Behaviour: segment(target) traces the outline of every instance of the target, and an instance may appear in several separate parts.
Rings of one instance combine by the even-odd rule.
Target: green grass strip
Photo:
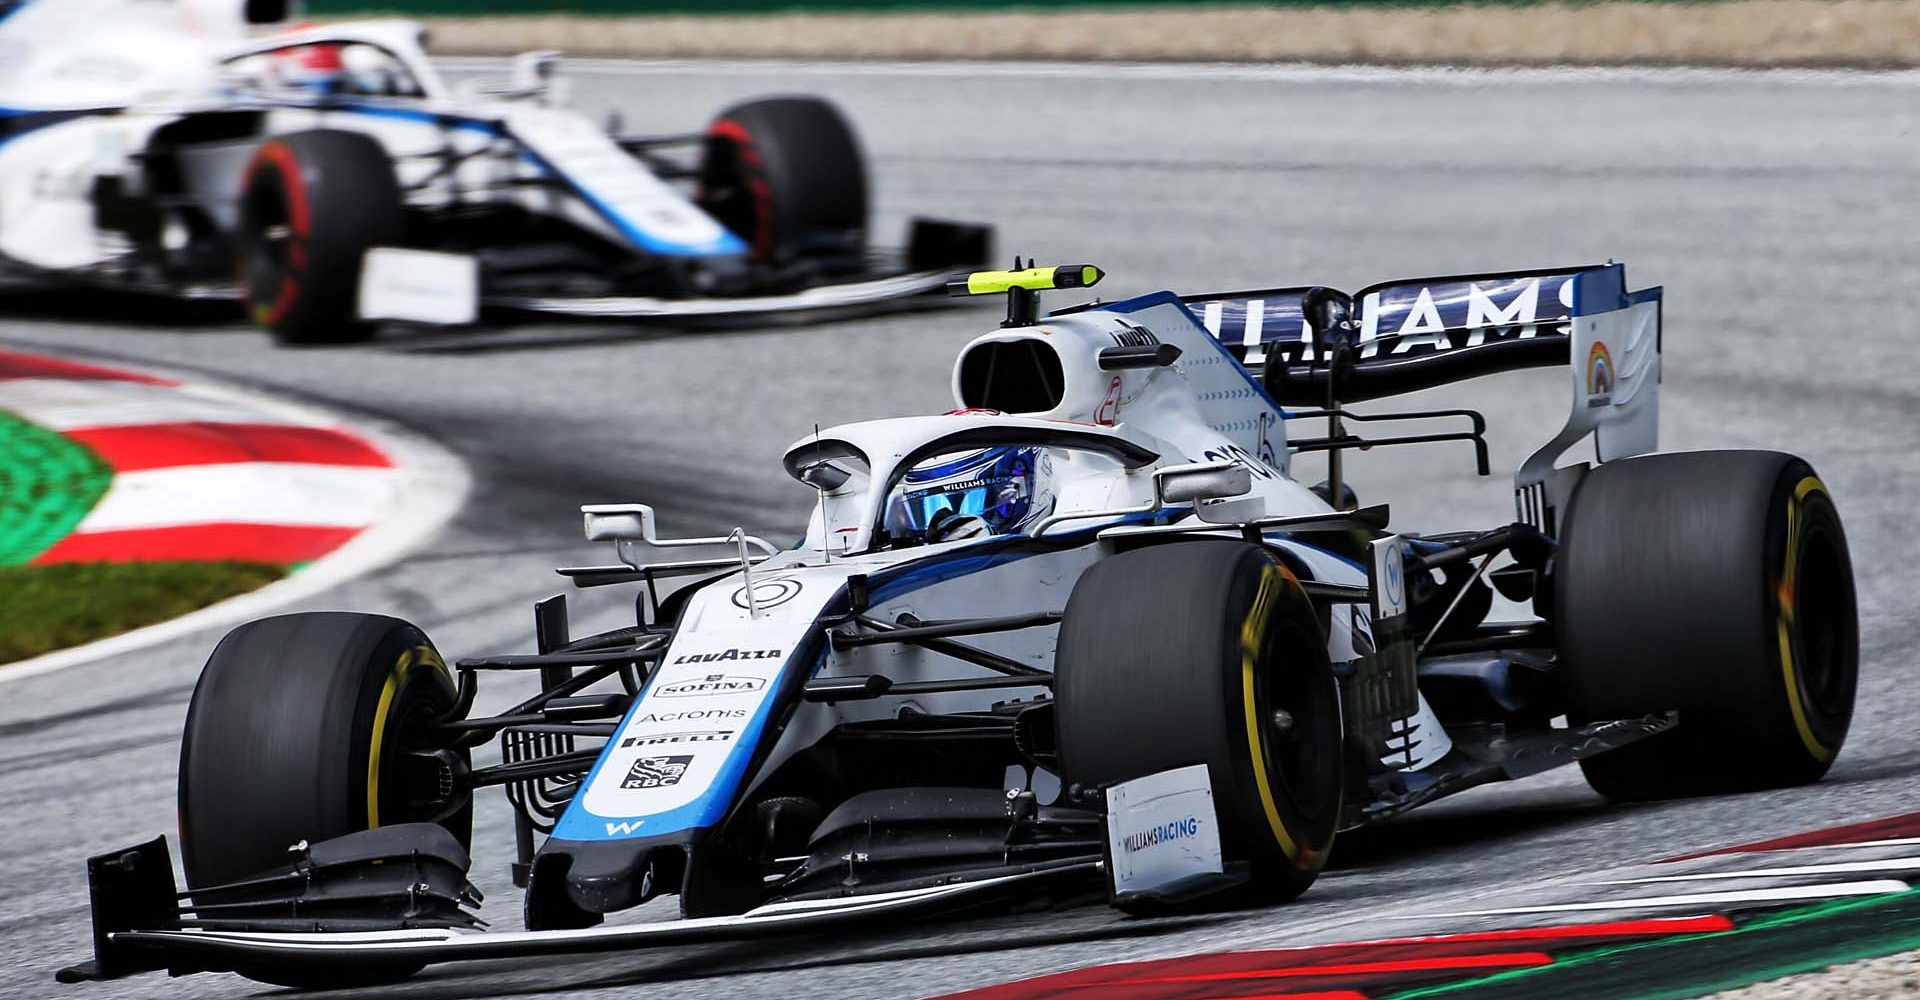
[[[90,447],[0,410],[0,567],[25,564],[67,535],[105,493],[113,473]]]
[[[1391,993],[1380,1000],[1402,1000],[1457,995],[1477,998],[1577,996],[1585,1000],[1682,1000],[1838,965],[1920,948],[1920,890],[1797,907],[1748,922],[1730,931],[1702,933],[1585,950],[1558,957],[1552,965],[1512,971]]]
[[[286,572],[281,566],[236,562],[153,562],[145,563],[75,563],[0,568],[0,664],[80,644],[178,616],[277,580]]]

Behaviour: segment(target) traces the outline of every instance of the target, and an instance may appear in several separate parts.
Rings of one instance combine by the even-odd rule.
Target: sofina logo
[[[765,687],[766,681],[759,677],[735,675],[712,674],[699,678],[662,685],[651,693],[657,696],[670,697],[758,692]]]
[[[1615,369],[1606,343],[1595,340],[1587,358],[1585,384],[1588,397],[1588,406],[1608,405],[1615,382]]]

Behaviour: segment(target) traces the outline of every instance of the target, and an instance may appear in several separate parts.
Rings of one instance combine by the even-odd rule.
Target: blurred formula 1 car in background
[[[275,0],[32,0],[0,15],[0,281],[107,287],[193,298],[243,297],[254,320],[284,343],[340,343],[369,338],[382,320],[451,325],[474,323],[482,306],[586,317],[724,317],[869,307],[935,292],[952,269],[985,263],[992,233],[984,226],[914,219],[905,250],[882,252],[868,246],[868,176],[853,129],[833,105],[807,96],[746,101],[721,113],[704,133],[652,136],[614,135],[557,104],[564,89],[553,53],[523,54],[505,86],[449,88],[424,54],[422,28],[398,20],[307,27],[251,38],[249,25],[286,16]]]
[[[281,615],[240,626],[215,648],[190,701],[178,793],[184,894],[164,837],[90,859],[95,957],[63,980],[219,970],[300,986],[398,979],[432,962],[727,941],[921,915],[987,899],[1099,890],[1126,911],[1151,913],[1213,901],[1283,902],[1310,887],[1340,832],[1466,789],[1577,762],[1597,791],[1625,801],[1778,787],[1818,780],[1846,739],[1858,671],[1855,604],[1847,544],[1831,497],[1805,461],[1761,450],[1649,454],[1657,445],[1661,290],[1628,291],[1621,265],[1391,282],[1350,297],[1321,287],[1180,297],[1167,291],[1039,315],[1037,289],[1095,284],[1092,266],[972,274],[958,289],[1009,294],[1007,323],[965,345],[953,368],[954,412],[836,425],[791,444],[784,472],[817,496],[803,542],[785,551],[749,535],[664,539],[642,503],[585,507],[586,535],[615,545],[618,564],[561,570],[580,586],[639,585],[635,624],[576,638],[560,596],[536,605],[533,652],[444,662],[421,630],[392,616],[339,612]],[[1485,529],[1418,535],[1391,529],[1388,506],[1355,506],[1337,472],[1317,487],[1294,479],[1293,455],[1447,441],[1470,444],[1488,474],[1483,418],[1472,410],[1355,413],[1347,403],[1540,364],[1570,372],[1567,422],[1517,472],[1517,520]],[[514,809],[526,932],[480,931],[466,853],[478,792],[499,785]],[[539,690],[495,716],[472,713],[481,676],[539,677]],[[678,894],[683,920],[596,925],[659,894]],[[1459,422],[1457,430],[1381,436],[1347,430],[1401,420]],[[1556,464],[1587,438],[1595,461]],[[1496,620],[1494,591],[1527,612]],[[498,764],[471,754],[498,739]]]

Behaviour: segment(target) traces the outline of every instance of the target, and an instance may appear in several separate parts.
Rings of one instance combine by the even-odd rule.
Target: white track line
[[[1713,857],[1726,857],[1795,854],[1803,852],[1920,845],[1920,837],[1909,837],[1855,842],[1793,846],[1765,849],[1709,850],[1691,854],[1686,854],[1650,863],[1657,865],[1681,864]]]
[[[1305,64],[993,61],[854,61],[754,59],[659,59],[569,58],[562,61],[563,71],[591,74],[709,76],[778,76],[1131,79],[1165,81],[1233,81],[1299,83],[1398,83],[1443,84],[1476,87],[1502,83],[1527,86],[1558,83],[1645,82],[1667,84],[1773,83],[1799,85],[1920,87],[1920,70],[1760,69],[1685,67],[1487,67],[1328,65]],[[499,72],[511,65],[507,58],[484,56],[445,56],[434,60],[442,68],[457,72]]]
[[[116,473],[105,494],[72,532],[77,535],[111,531],[228,523],[357,528],[375,523],[394,499],[395,488],[404,473],[387,467],[361,467],[271,462],[237,463],[159,468]]]
[[[227,385],[189,384],[187,390],[203,398],[242,402],[287,422],[336,427],[361,435],[395,462],[394,492],[397,506],[345,544],[304,569],[270,585],[171,620],[83,645],[0,667],[0,685],[142,650],[198,632],[263,616],[293,602],[306,599],[393,562],[430,540],[459,512],[470,489],[470,474],[462,461],[440,445],[396,425],[365,416],[349,416]],[[152,364],[106,359],[101,362],[197,382],[203,376],[175,374]],[[26,352],[45,349],[25,346]]]
[[[1875,872],[1920,871],[1920,857],[1904,857],[1891,859],[1754,869],[1732,870],[1630,879],[1592,881],[1577,883],[1585,885],[1618,885],[1719,880],[1725,879],[1849,874]]]
[[[28,421],[58,432],[179,422],[261,423],[264,409],[226,395],[192,391],[189,387],[158,386],[124,381],[37,379],[0,380],[0,406]]]
[[[1726,892],[1691,894],[1605,901],[1392,916],[1393,919],[1426,919],[1494,916],[1694,906],[1715,906],[1734,903],[1785,902],[1876,895],[1907,891],[1909,884],[1898,880],[1872,880],[1864,881]]]

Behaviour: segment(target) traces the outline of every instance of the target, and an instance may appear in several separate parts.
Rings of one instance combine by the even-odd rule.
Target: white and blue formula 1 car
[[[585,317],[733,318],[870,308],[936,294],[951,269],[985,264],[992,232],[984,226],[915,219],[903,251],[870,248],[867,169],[851,126],[830,103],[800,96],[749,101],[722,112],[702,134],[616,135],[559,106],[565,87],[551,52],[520,57],[509,84],[451,89],[424,55],[420,26],[393,20],[255,33],[249,23],[283,18],[285,0],[32,0],[0,10],[0,279],[32,286],[106,287],[190,298],[242,298],[257,323],[288,344],[365,340],[380,323],[472,324],[483,307]]]
[[[1633,801],[1816,781],[1843,745],[1857,681],[1857,632],[1849,554],[1832,499],[1807,463],[1778,452],[1654,453],[1661,342],[1659,289],[1629,293],[1621,265],[1383,284],[1354,297],[1321,288],[1185,297],[1167,291],[1039,315],[1037,289],[1093,285],[1100,273],[1088,265],[976,274],[956,281],[960,291],[1008,293],[1006,325],[967,344],[953,369],[954,412],[839,425],[793,443],[783,464],[816,501],[803,542],[785,551],[750,535],[663,539],[644,504],[586,506],[586,535],[613,544],[618,564],[561,570],[580,586],[639,585],[637,623],[589,638],[570,635],[562,597],[536,606],[536,652],[446,663],[408,622],[364,613],[297,613],[240,626],[215,649],[190,703],[180,773],[181,892],[165,838],[89,860],[96,955],[63,979],[220,970],[296,986],[378,982],[447,960],[662,946],[805,931],[1099,887],[1131,913],[1291,898],[1309,888],[1342,832],[1467,788],[1576,761],[1604,795]],[[1354,412],[1346,401],[1546,363],[1571,369],[1567,425],[1518,472],[1516,521],[1486,530],[1420,535],[1393,528],[1387,506],[1356,506],[1339,476],[1312,488],[1289,476],[1294,455],[1452,439],[1485,451],[1479,414]],[[479,931],[466,851],[477,792],[500,785],[516,811],[526,931]],[[540,692],[496,716],[471,714],[480,676],[501,670],[539,676]],[[678,893],[682,920],[602,925],[604,915]],[[1348,428],[1451,416],[1463,430],[1366,437]],[[1591,437],[1595,461],[1555,465],[1570,445]],[[1495,590],[1529,615],[1491,621]],[[476,765],[470,752],[498,739],[499,762]]]

